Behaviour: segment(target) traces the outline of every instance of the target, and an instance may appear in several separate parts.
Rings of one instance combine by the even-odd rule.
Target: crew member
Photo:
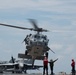
[[[48,75],[48,60],[46,56],[45,55],[43,62],[43,75],[45,75],[45,71],[46,71],[46,75]]]
[[[75,62],[73,58],[72,61],[71,65],[72,69],[72,75],[75,75]]]
[[[53,71],[54,63],[55,62],[59,59],[57,57],[57,59],[53,61],[51,58],[50,62],[48,62],[50,66],[51,74],[52,75],[53,75]]]

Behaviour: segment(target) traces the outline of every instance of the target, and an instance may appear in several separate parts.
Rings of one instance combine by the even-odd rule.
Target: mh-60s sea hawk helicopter
[[[24,54],[19,53],[18,55],[19,58],[27,58],[27,59],[33,59],[33,64],[32,65],[34,64],[34,61],[35,59],[38,59],[38,60],[43,60],[45,55],[48,57],[48,51],[51,50],[54,53],[48,46],[48,42],[49,42],[49,40],[46,35],[41,34],[41,32],[48,32],[48,30],[42,28],[40,28],[37,25],[36,21],[34,19],[29,19],[29,20],[32,24],[34,28],[25,28],[25,27],[13,26],[13,25],[3,24],[3,23],[0,23],[0,25],[2,25],[2,26],[8,26],[8,27],[18,28],[18,29],[23,29],[23,30],[31,30],[31,31],[35,31],[36,32],[36,34],[30,34],[26,36],[26,38],[24,40],[26,46],[26,50]],[[44,55],[44,54],[46,54]]]

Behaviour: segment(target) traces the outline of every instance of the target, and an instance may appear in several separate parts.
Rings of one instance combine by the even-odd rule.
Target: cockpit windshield
[[[32,43],[33,44],[45,45],[43,44],[47,45],[49,40],[48,40],[46,35],[37,34],[33,35],[31,34],[27,36],[26,39],[28,42],[27,46],[28,45]]]

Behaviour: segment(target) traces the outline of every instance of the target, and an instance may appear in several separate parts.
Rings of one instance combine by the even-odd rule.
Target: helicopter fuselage
[[[27,51],[27,55],[31,55],[32,57],[32,58],[36,59],[37,56],[41,56],[45,54],[43,53],[46,53],[49,49],[48,44],[49,40],[48,40],[46,35],[43,35],[38,33],[33,35],[31,34],[26,36],[26,38],[24,39]]]
[[[36,31],[37,33],[32,35],[32,34],[27,35],[25,39],[24,39],[26,47],[26,49],[25,54],[18,54],[18,57],[25,58],[32,58],[33,60],[37,59],[41,60],[39,59],[43,59],[45,53],[48,53],[47,52],[50,48],[49,49],[48,44],[49,40],[48,40],[46,35],[41,34],[41,32],[48,32],[48,30],[41,28],[39,28],[35,20],[34,19],[30,19],[28,20],[32,23],[33,27],[34,28],[29,28],[17,26],[15,26],[7,24],[0,23],[1,26],[5,26],[19,29],[26,30]],[[47,55],[48,55],[49,54],[47,54]]]

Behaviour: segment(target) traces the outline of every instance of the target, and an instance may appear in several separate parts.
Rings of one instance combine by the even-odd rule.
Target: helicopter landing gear
[[[48,59],[48,52],[46,52],[45,55]]]
[[[25,52],[25,55],[29,54],[28,53],[27,49]]]

